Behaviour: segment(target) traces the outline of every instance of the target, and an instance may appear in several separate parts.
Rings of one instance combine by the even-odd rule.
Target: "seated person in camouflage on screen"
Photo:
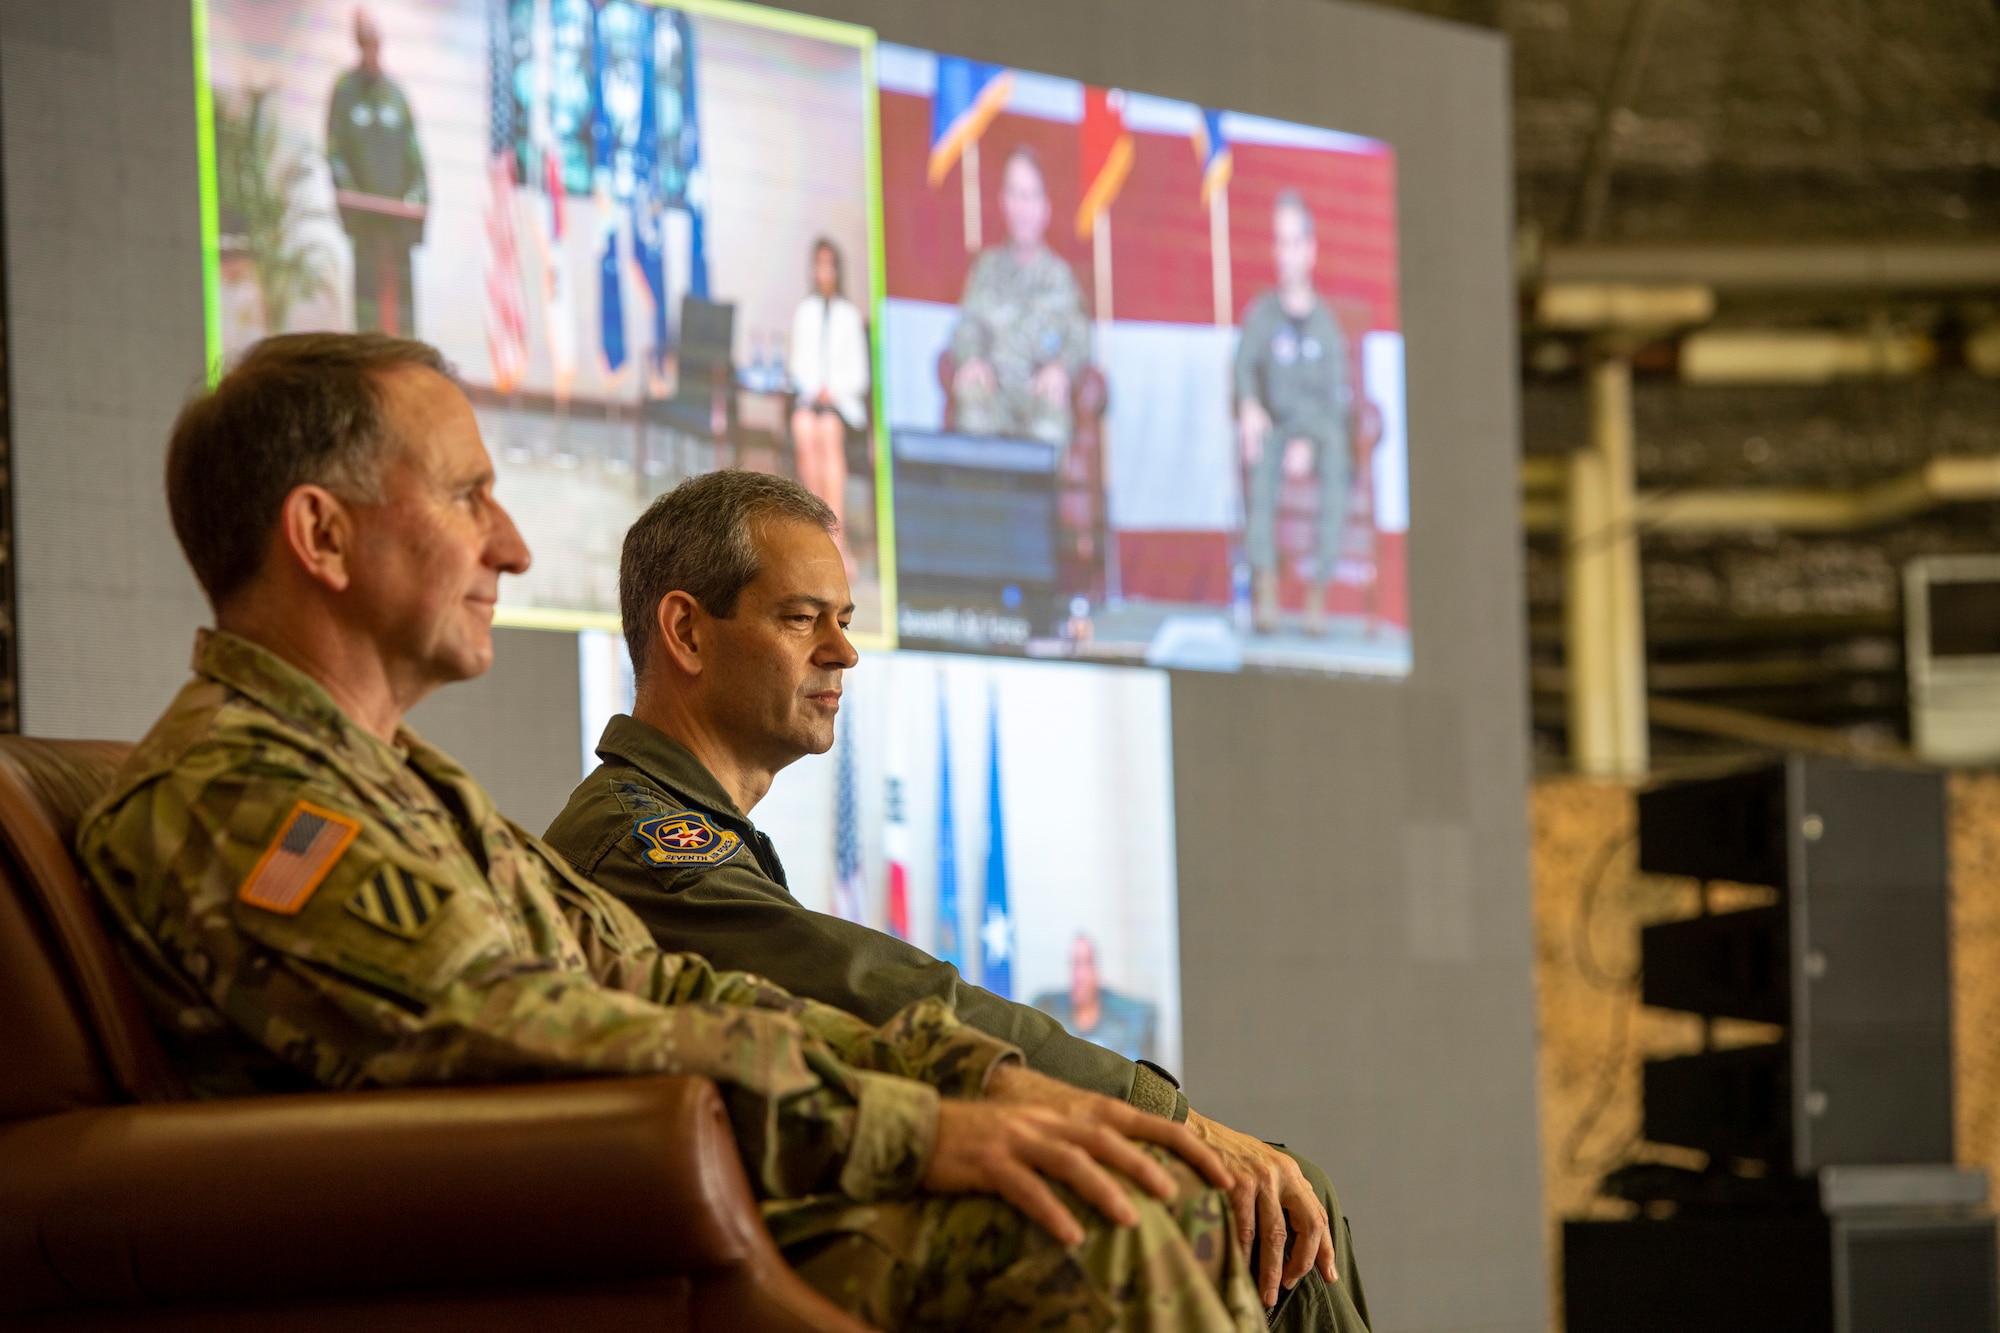
[[[1068,264],[1044,244],[1051,208],[1039,158],[1024,144],[1007,157],[1002,174],[1002,210],[1008,230],[1008,242],[982,251],[971,265],[961,302],[961,315],[951,339],[955,428],[966,433],[1033,439],[1066,449],[1072,430],[1071,386],[1089,359],[1089,332],[1079,288]]]
[[[525,570],[530,554],[492,492],[492,472],[470,408],[431,348],[375,334],[272,338],[180,416],[168,457],[168,492],[175,529],[215,609],[219,628],[198,636],[194,676],[83,821],[78,843],[169,1044],[194,1086],[210,1094],[657,1073],[699,1074],[718,1080],[773,1235],[804,1276],[833,1300],[884,1327],[1255,1329],[1263,1324],[1227,1209],[1224,1168],[1180,1127],[1158,1117],[1146,1148],[1054,1106],[987,1097],[1019,1071],[1020,1051],[959,1022],[946,1003],[925,1000],[873,1024],[690,955],[664,953],[627,909],[502,815],[466,771],[400,725],[404,711],[434,687],[487,669],[500,574]]]
[[[621,611],[636,677],[635,715],[614,717],[597,747],[602,763],[579,787],[544,837],[586,877],[616,894],[643,919],[663,948],[689,951],[879,1024],[922,998],[944,1000],[964,1022],[1023,1050],[1028,1070],[1004,1073],[993,1095],[1072,1096],[1072,1113],[1123,1134],[1149,1135],[1161,1115],[1182,1123],[1221,1155],[1234,1175],[1237,1222],[1246,1252],[1255,1244],[1259,1291],[1285,1328],[1365,1328],[1365,1309],[1333,1190],[1317,1167],[1193,1112],[1168,1072],[1072,1036],[1052,1016],[965,983],[955,968],[888,934],[804,908],[788,890],[776,847],[748,819],[778,771],[807,754],[826,752],[833,740],[843,674],[858,658],[844,631],[852,603],[827,506],[795,481],[727,470],[689,479],[655,502],[628,531],[620,562]]]

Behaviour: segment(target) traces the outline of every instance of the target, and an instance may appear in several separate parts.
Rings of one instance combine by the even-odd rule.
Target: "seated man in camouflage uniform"
[[[853,606],[827,506],[795,481],[731,470],[692,478],[656,501],[626,534],[620,569],[621,611],[638,684],[633,716],[614,717],[597,748],[604,763],[584,780],[544,837],[584,875],[622,898],[663,945],[769,978],[790,990],[877,1023],[928,997],[944,1001],[968,1024],[1023,1050],[1029,1070],[1016,1077],[1053,1101],[1066,1083],[1074,1114],[1126,1135],[1161,1115],[1179,1121],[1219,1153],[1235,1177],[1236,1220],[1246,1253],[1255,1245],[1258,1288],[1282,1329],[1366,1330],[1366,1308],[1354,1270],[1351,1242],[1330,1183],[1314,1165],[1192,1111],[1169,1072],[1070,1035],[1051,1015],[966,983],[953,966],[885,933],[804,908],[788,891],[775,846],[748,819],[780,769],[833,743],[843,672],[858,660],[843,630]]]
[[[631,912],[502,815],[466,771],[400,725],[405,711],[435,686],[486,670],[500,574],[525,570],[529,552],[492,494],[493,475],[472,411],[431,348],[378,335],[308,335],[268,340],[180,416],[168,456],[168,493],[176,532],[215,609],[219,629],[198,636],[194,676],[82,823],[78,850],[117,924],[168,1041],[195,1087],[211,1094],[650,1073],[700,1074],[719,1081],[772,1233],[806,1278],[836,1302],[885,1327],[1257,1329],[1262,1323],[1220,1188],[1228,1172],[1180,1127],[1155,1116],[1136,1128],[1167,1153],[1025,1095],[990,1096],[1021,1076],[1019,1049],[962,1024],[944,1002],[920,1002],[874,1024],[655,944]]]
[[[968,433],[1034,439],[1066,450],[1072,434],[1071,386],[1090,358],[1089,333],[1080,291],[1069,265],[1044,242],[1051,209],[1040,161],[1025,144],[1008,156],[1002,170],[1002,210],[1009,234],[1006,243],[984,250],[971,265],[962,297],[960,318],[951,338],[955,429]]]

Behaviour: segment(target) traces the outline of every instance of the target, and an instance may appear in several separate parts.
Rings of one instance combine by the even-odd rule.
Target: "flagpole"
[[[1215,322],[1218,327],[1229,327],[1234,323],[1229,222],[1228,187],[1224,185],[1212,191],[1210,199],[1211,256]]]
[[[1101,366],[1106,364],[1114,316],[1111,223],[1108,207],[1096,212],[1093,218],[1093,271],[1097,332],[1094,358]],[[1122,588],[1117,541],[1110,519],[1111,473],[1111,454],[1108,433],[1100,431],[1098,447],[1101,501],[1104,507],[1104,539],[1105,596],[1107,607],[1122,604]]]
[[[967,139],[962,151],[960,160],[965,247],[969,254],[976,254],[983,248],[979,154],[978,138]]]

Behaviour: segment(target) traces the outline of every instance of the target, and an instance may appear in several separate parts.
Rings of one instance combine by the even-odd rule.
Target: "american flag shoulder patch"
[[[360,832],[360,822],[300,799],[238,893],[239,902],[283,915],[297,915]]]
[[[347,910],[377,928],[407,940],[415,940],[424,934],[435,921],[451,891],[432,884],[399,867],[385,865],[359,887],[346,903]]]

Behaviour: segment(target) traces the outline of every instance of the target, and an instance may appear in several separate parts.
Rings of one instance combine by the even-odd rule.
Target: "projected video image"
[[[842,513],[862,635],[884,634],[869,332],[874,301],[872,38],[865,30],[746,5],[697,0],[676,8],[612,0],[207,0],[208,74],[213,100],[220,353],[231,356],[270,331],[382,330],[432,341],[459,367],[499,470],[499,491],[536,553],[533,570],[503,588],[503,618],[525,624],[615,624],[617,551],[626,527],[652,498],[690,474],[731,466],[793,474]]]
[[[1393,151],[1382,142],[883,44],[878,48],[886,266],[882,340],[884,400],[894,465],[900,634],[905,645],[1117,659],[1225,670],[1255,665],[1405,675],[1410,663],[1405,565],[1408,501]]]
[[[869,655],[847,676],[834,749],[785,769],[752,817],[777,845],[794,894],[807,906],[887,930],[958,966],[969,980],[1058,1017],[1072,1032],[1125,1054],[1179,1068],[1181,1032],[1168,678],[1164,672],[896,651]],[[583,634],[581,654],[586,750],[614,712],[630,710],[630,678],[615,635]]]

